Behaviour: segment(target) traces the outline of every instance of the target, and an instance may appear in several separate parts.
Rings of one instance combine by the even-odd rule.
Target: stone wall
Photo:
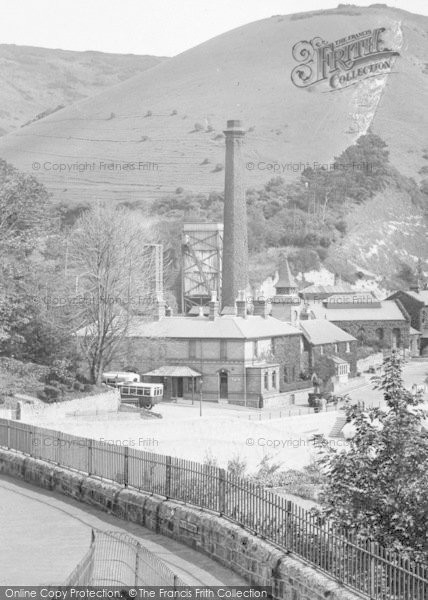
[[[0,448],[0,473],[21,479],[49,490],[58,492],[121,518],[146,527],[156,532],[175,539],[209,556],[244,577],[252,585],[272,586],[274,598],[288,600],[354,600],[360,598],[297,559],[274,547],[223,518],[179,503],[123,488],[118,485],[105,482]]]
[[[400,320],[392,321],[373,320],[367,321],[344,321],[334,321],[334,324],[358,339],[360,330],[362,327],[364,330],[364,335],[366,340],[375,340],[377,337],[377,329],[383,329],[383,340],[386,348],[393,348],[393,329],[399,329],[401,341],[400,346],[402,348],[409,348],[409,338],[410,326],[408,322]]]

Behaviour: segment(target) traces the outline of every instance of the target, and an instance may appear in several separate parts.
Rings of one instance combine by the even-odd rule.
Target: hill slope
[[[247,136],[246,153],[248,161],[284,163],[328,162],[371,126],[389,145],[392,162],[405,174],[415,176],[426,161],[421,157],[426,146],[428,81],[424,59],[428,50],[427,18],[387,7],[370,8],[344,8],[267,19],[244,26],[212,39],[98,95],[80,102],[1,139],[0,155],[23,170],[31,171],[33,161],[40,163],[39,177],[57,197],[67,201],[84,199],[129,200],[153,197],[174,191],[177,187],[204,192],[222,189],[224,176],[218,164],[224,161],[224,141],[220,135],[228,118],[241,118],[250,131]],[[401,53],[390,75],[375,77],[343,90],[328,94],[315,87],[300,89],[291,84],[290,73],[296,64],[292,57],[292,47],[296,42],[318,36],[331,41],[376,27],[385,27],[389,30],[392,44]],[[129,171],[100,168],[99,161],[119,163],[123,161],[157,163]],[[263,183],[272,176],[272,170],[255,169],[247,172],[247,185]],[[58,172],[44,162],[65,164],[65,171]],[[297,174],[287,167],[283,175],[293,179]],[[96,164],[93,170],[80,166],[87,162]],[[195,123],[202,124],[202,131],[195,131]]]
[[[152,56],[121,55],[96,52],[79,52],[0,44],[0,136],[21,126],[43,112],[52,110],[61,105],[68,105],[87,97],[96,94],[145,70],[158,64],[163,59]]]

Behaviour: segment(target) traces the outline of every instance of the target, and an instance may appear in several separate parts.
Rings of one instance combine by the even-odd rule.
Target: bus
[[[134,372],[129,372],[123,371],[125,372],[110,372],[102,374],[102,382],[106,384],[111,387],[118,387],[119,384],[125,382],[133,382],[133,383],[141,381],[141,376]]]
[[[163,384],[155,383],[126,382],[118,384],[122,402],[128,404],[132,404],[142,408],[151,409],[156,404],[162,401],[163,397]]]

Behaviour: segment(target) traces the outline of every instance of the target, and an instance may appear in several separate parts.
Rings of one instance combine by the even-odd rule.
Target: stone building
[[[410,345],[410,317],[400,302],[392,300],[379,301],[370,294],[352,294],[341,296],[333,296],[320,303],[309,303],[310,317],[320,319],[326,319],[356,338],[361,345],[371,345],[376,342],[381,348],[397,348],[408,349]]]
[[[304,351],[307,355],[307,364],[309,373],[316,373],[316,364],[318,359],[322,356],[326,356],[332,358],[335,363],[336,373],[336,381],[342,383],[346,382],[349,376],[356,376],[357,368],[357,342],[356,338],[326,319],[308,319],[310,320],[301,321],[300,325],[304,338]]]
[[[399,301],[410,317],[412,330],[411,333],[414,340],[420,338],[419,344],[415,341],[413,341],[413,354],[428,355],[428,290],[416,287],[407,291],[397,291],[387,299]],[[415,346],[415,342],[419,347],[419,351]]]
[[[248,315],[243,293],[236,303],[235,314],[219,315],[219,302],[214,297],[209,304],[209,316],[190,317],[186,316],[165,316],[156,321],[149,321],[137,318],[132,321],[121,357],[121,364],[114,364],[114,368],[121,368],[125,364],[133,364],[142,375],[162,367],[187,367],[202,378],[202,392],[204,400],[259,407],[261,398],[264,406],[269,405],[269,400],[275,398],[291,383],[298,380],[301,368],[300,361],[302,346],[301,330],[268,315],[268,304],[263,300],[255,301],[253,315]],[[195,390],[192,377],[176,377],[174,382],[161,381],[166,384],[165,397],[193,398],[201,389]]]

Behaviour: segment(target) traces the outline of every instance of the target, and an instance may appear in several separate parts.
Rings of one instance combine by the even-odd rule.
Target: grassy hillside
[[[175,191],[178,187],[199,192],[222,191],[223,184],[224,141],[222,131],[228,118],[241,118],[248,129],[245,154],[247,161],[279,164],[328,162],[370,127],[389,145],[392,163],[404,174],[419,177],[418,172],[428,162],[422,157],[426,148],[428,75],[425,62],[428,46],[427,28],[428,18],[387,7],[361,8],[347,7],[298,15],[276,16],[244,26],[212,39],[102,93],[73,105],[0,140],[0,155],[23,170],[30,171],[35,160],[41,165],[38,175],[57,198],[68,200],[93,200],[122,201],[158,197]],[[332,93],[324,93],[321,88],[296,88],[289,75],[296,64],[292,57],[292,47],[296,42],[317,36],[332,41],[375,27],[388,27],[391,45],[401,53],[390,76],[374,77],[363,83]],[[272,177],[273,171],[255,168],[246,172],[248,187],[265,183]],[[129,170],[99,168],[99,161],[110,162],[156,163],[150,166]],[[44,167],[44,161],[67,164],[61,173]],[[291,181],[297,173],[286,167],[284,172],[276,172]],[[95,162],[95,170],[78,166],[87,162]]]
[[[152,56],[120,55],[95,52],[78,52],[22,46],[0,44],[0,135],[10,132],[37,117],[95,94],[138,74],[158,64],[163,59]]]

